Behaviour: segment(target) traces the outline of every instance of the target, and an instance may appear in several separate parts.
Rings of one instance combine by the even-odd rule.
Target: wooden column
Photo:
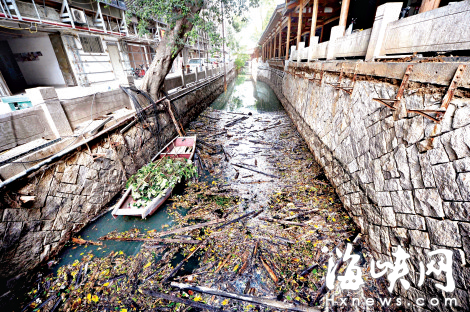
[[[440,0],[423,0],[420,8],[419,13],[421,13],[433,10],[438,8],[440,4]]]
[[[346,27],[347,20],[350,3],[350,0],[342,0],[341,12],[340,15],[339,26],[343,26]]]
[[[286,60],[290,59],[289,58],[289,50],[290,38],[291,20],[291,15],[289,12],[288,19],[287,29],[286,46]]]
[[[276,33],[274,33],[273,38],[274,43],[273,48],[274,46],[273,51],[273,58],[277,57],[276,56],[277,45],[278,45],[276,41],[277,38]]]
[[[310,34],[310,38],[313,38],[311,37],[315,36],[316,30],[316,24],[318,16],[318,4],[319,0],[314,0],[312,10],[312,22]]]
[[[269,39],[268,38],[267,53],[267,59],[270,59],[271,53],[271,43]]]
[[[268,44],[268,48],[267,59],[270,59],[271,53],[271,43],[269,39]]]
[[[282,42],[282,29],[280,29],[279,34],[279,44],[278,53],[278,57],[281,58]]]
[[[275,36],[270,40],[272,40],[271,51],[271,59],[274,58],[275,44]]]
[[[301,40],[302,25],[302,21],[303,9],[304,4],[303,0],[300,0],[299,10],[298,21],[297,41],[296,49],[299,50],[299,44]],[[348,1],[350,0],[346,0]],[[343,1],[344,3],[344,0]]]

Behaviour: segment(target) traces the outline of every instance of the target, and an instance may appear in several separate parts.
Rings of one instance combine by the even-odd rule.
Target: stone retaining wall
[[[8,185],[7,190],[0,190],[0,268],[0,306],[14,294],[8,290],[23,283],[27,276],[27,272],[56,254],[70,238],[96,216],[105,211],[106,204],[123,189],[127,178],[148,162],[164,144],[177,135],[175,128],[167,112],[157,114],[161,127],[160,148],[148,128],[144,129],[139,123],[122,135],[117,131],[93,141],[89,146],[63,157],[60,161],[42,168],[27,178]],[[184,126],[217,98],[223,91],[223,76],[211,83],[175,101],[176,115],[180,117],[180,121]],[[21,196],[36,196],[33,202],[25,203],[21,202]],[[106,153],[105,157],[94,159],[90,153]],[[228,76],[229,82],[236,76],[233,70]],[[148,122],[154,122],[151,117]]]
[[[413,114],[403,119],[395,120],[390,109],[376,102],[371,98],[394,98],[399,85],[362,77],[356,82],[351,95],[326,84],[337,82],[339,74],[325,73],[321,83],[266,68],[257,70],[258,79],[267,82],[276,93],[333,185],[349,213],[366,238],[376,260],[395,261],[391,256],[394,246],[401,245],[411,256],[408,262],[411,273],[406,278],[412,285],[407,291],[397,282],[396,290],[403,299],[405,307],[418,311],[430,310],[437,311],[446,311],[443,298],[457,298],[458,310],[468,310],[470,285],[470,155],[470,99],[455,97],[443,121],[441,134],[434,138],[431,150],[426,148],[435,123],[421,116]],[[419,262],[430,263],[429,252],[442,248],[453,250],[453,273],[456,287],[454,292],[445,293],[436,288],[435,283],[446,285],[444,275],[427,275],[423,286],[417,286],[419,279]],[[440,101],[446,89],[441,87],[412,83],[406,91],[404,98],[408,109],[436,107],[435,103]],[[425,307],[417,306],[417,298],[425,298]],[[433,298],[439,298],[439,304],[433,308],[429,302]],[[342,85],[347,86],[351,84],[351,79],[343,79]]]

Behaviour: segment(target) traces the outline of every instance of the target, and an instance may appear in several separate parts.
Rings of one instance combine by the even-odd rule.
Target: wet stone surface
[[[326,298],[359,298],[359,305],[336,306],[336,311],[357,310],[390,310],[376,304],[366,307],[366,297],[391,296],[382,292],[381,280],[372,280],[369,274],[370,255],[330,184],[270,88],[262,82],[254,83],[248,76],[240,75],[225,94],[185,129],[188,135],[197,134],[198,140],[195,161],[199,168],[199,180],[187,181],[183,191],[173,196],[161,211],[143,221],[132,218],[112,219],[108,214],[87,227],[82,234],[84,241],[76,240],[62,254],[58,264],[52,273],[45,272],[25,297],[23,306],[24,310],[59,311],[131,311],[155,309],[160,311],[213,310],[221,309],[226,311],[319,310],[323,308]],[[336,257],[336,250],[345,251],[347,242],[353,244],[353,253],[360,256],[359,263],[365,283],[359,291],[341,291],[337,281],[334,291],[330,291],[324,286],[329,257]],[[343,275],[347,264],[339,265],[338,275]],[[213,293],[217,290],[224,291],[223,295]],[[208,287],[203,289],[186,287]]]

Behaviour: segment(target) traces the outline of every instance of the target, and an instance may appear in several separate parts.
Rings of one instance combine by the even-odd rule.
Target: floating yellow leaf
[[[127,310],[128,309],[124,308],[119,311],[121,312],[127,312]]]
[[[230,300],[227,299],[223,300],[222,305],[227,305],[229,301]]]
[[[99,297],[97,295],[93,295],[91,299],[92,301],[96,303],[97,302],[99,301]]]
[[[151,266],[151,264],[153,263],[149,262],[143,267],[145,269],[146,268],[150,266]]]
[[[236,272],[239,266],[238,264],[234,267],[233,271]]]
[[[88,301],[91,301],[92,296],[90,295],[92,294],[87,294],[87,296],[86,297]]]
[[[202,301],[202,298],[198,295],[196,296],[195,296],[193,300],[197,302]]]
[[[108,282],[107,282],[102,285],[106,287],[109,286],[110,283]]]

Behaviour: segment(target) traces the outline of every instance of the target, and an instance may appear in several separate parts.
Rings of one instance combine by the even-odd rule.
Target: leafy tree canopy
[[[243,17],[250,7],[257,7],[260,0],[127,0],[128,14],[133,14],[139,18],[139,31],[145,31],[148,22],[152,22],[160,19],[168,25],[168,30],[157,48],[154,59],[143,80],[141,88],[149,93],[155,98],[159,97],[159,92],[176,56],[183,49],[186,42],[197,37],[198,32],[202,31],[208,34],[211,44],[220,46],[221,38],[221,28],[222,22],[232,25],[236,29],[240,29],[242,24],[247,20]]]

